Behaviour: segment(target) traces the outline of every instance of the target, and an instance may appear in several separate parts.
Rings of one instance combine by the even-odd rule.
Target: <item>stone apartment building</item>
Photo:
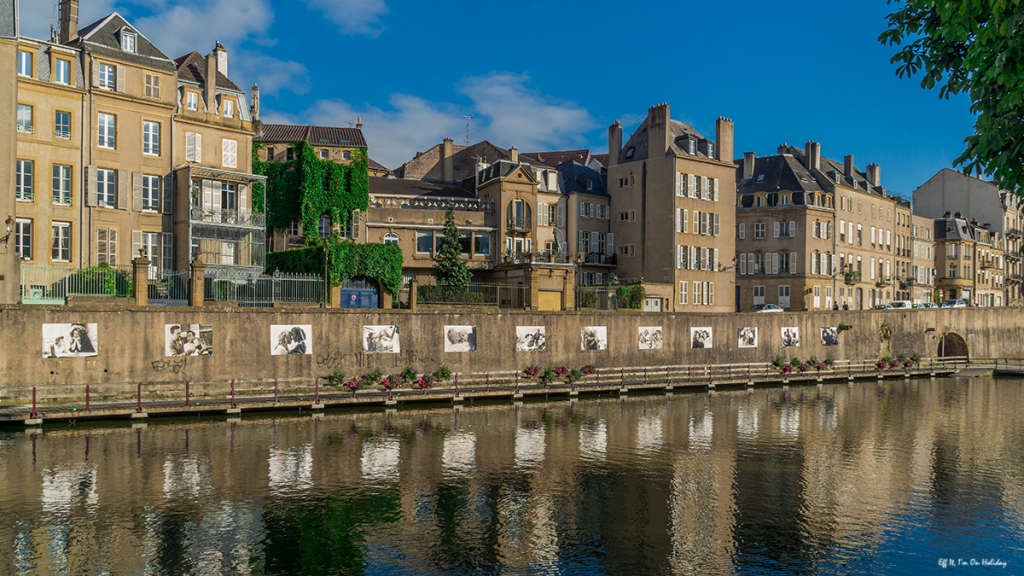
[[[5,249],[0,251],[0,303],[18,302],[21,288],[20,263],[20,254],[15,248],[15,217],[17,213],[17,202],[14,194],[8,193],[0,196],[0,218],[5,221],[4,235],[0,237]],[[16,183],[15,171],[9,169],[15,165],[17,157],[17,122],[18,94],[17,81],[0,82],[0,165],[9,167],[1,172],[5,189],[15,191]],[[0,5],[0,78],[15,79],[17,74],[18,38],[17,0],[1,0]]]
[[[808,142],[803,150],[783,144],[774,156],[759,158],[747,152],[737,173],[737,217],[738,289],[740,309],[763,303],[777,304],[789,310],[824,310],[836,306],[862,310],[907,295],[914,264],[909,209],[897,209],[898,201],[882,188],[880,166],[871,163],[865,172],[857,169],[850,154],[840,163],[822,156],[819,142]]]
[[[259,177],[251,176],[251,121],[244,95],[227,78],[227,53],[220,44],[205,59],[195,52],[173,62],[117,12],[79,29],[77,0],[60,1],[59,32],[47,41],[16,36],[11,85],[16,87],[14,185],[14,235],[10,240],[19,259],[24,301],[64,271],[101,264],[126,267],[143,249],[151,261],[150,277],[185,268],[195,253],[204,253],[216,270],[262,272],[263,225],[246,220],[252,212],[247,189]],[[204,78],[217,74],[216,88],[207,87]],[[190,199],[205,210],[205,216],[190,209]]]
[[[611,199],[611,229],[616,242],[617,272],[621,284],[642,284],[646,291],[645,309],[652,311],[732,312],[736,310],[735,279],[735,210],[733,206],[736,179],[733,161],[733,122],[724,118],[717,119],[715,139],[706,138],[687,124],[670,119],[670,105],[663,103],[649,109],[647,116],[623,146],[621,123],[615,122],[609,129],[609,151],[607,180]],[[665,232],[672,230],[671,242],[666,242]]]
[[[935,225],[934,220],[915,214],[911,214],[911,242],[912,256],[911,277],[913,281],[910,286],[910,300],[915,304],[936,303],[935,280],[937,271],[936,266],[936,260],[934,231]]]
[[[941,217],[934,220],[935,240],[936,286],[942,299],[962,299],[970,306],[1002,306],[1002,273],[993,273],[1002,262],[1002,251],[994,246],[995,234],[974,222],[970,222],[959,212],[951,214],[947,212]]]
[[[914,191],[914,213],[931,219],[950,218],[950,214],[960,213],[963,220],[980,222],[980,226],[992,234],[993,247],[1004,252],[1002,275],[1005,292],[1002,298],[1003,305],[1024,305],[1022,289],[1022,242],[1024,238],[1024,216],[1017,203],[1017,196],[1011,191],[1001,189],[996,183],[990,182],[949,169],[942,169]],[[955,287],[947,282],[947,294]],[[946,266],[935,266],[941,273]]]

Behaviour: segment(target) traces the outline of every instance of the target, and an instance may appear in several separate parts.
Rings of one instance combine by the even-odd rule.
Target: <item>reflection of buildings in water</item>
[[[515,486],[515,482],[510,480],[500,487],[496,505],[497,519],[501,529],[500,533],[501,537],[500,545],[502,549],[500,556],[505,559],[505,563],[511,566],[521,565],[525,556],[525,547],[530,529],[529,500],[530,493],[523,489]]]
[[[838,424],[838,412],[836,404],[830,401],[820,403],[819,417],[821,429],[830,431],[835,430]]]
[[[379,437],[365,441],[362,448],[361,461],[362,479],[370,481],[380,481],[397,480],[399,476],[400,446],[398,439],[389,437]]]
[[[661,417],[655,416],[643,416],[638,419],[637,426],[637,448],[642,452],[658,450],[663,445],[663,436],[662,421]]]
[[[713,414],[708,407],[700,416],[695,415],[691,417],[689,425],[689,444],[691,448],[710,449],[713,435]]]
[[[731,489],[731,482],[734,471],[732,451],[715,452],[701,451],[684,453],[673,462],[673,474],[671,479],[669,500],[671,548],[668,559],[672,574],[727,574],[732,572],[732,531],[733,527],[731,511],[734,506]]]
[[[781,438],[794,439],[798,437],[800,424],[800,404],[789,404],[783,406],[780,416],[779,432]]]
[[[592,460],[604,460],[606,456],[608,439],[607,425],[603,420],[593,424],[581,424],[579,432],[579,436],[580,454],[582,458]]]
[[[179,457],[169,454],[165,458],[163,466],[163,494],[165,499],[180,498],[190,498],[206,492],[211,488],[211,480],[210,476],[211,464],[209,458],[201,458],[195,454],[190,454]]]
[[[62,513],[67,513],[73,505],[80,504],[96,506],[98,502],[98,497],[96,489],[96,469],[85,465],[76,467],[60,467],[47,469],[42,472],[42,492],[41,499],[44,512],[53,514]]]
[[[472,473],[475,467],[476,455],[476,434],[472,432],[461,432],[454,434],[450,434],[444,437],[442,452],[442,466],[445,473],[460,475],[468,475]]]
[[[517,467],[526,467],[540,465],[545,460],[546,436],[544,428],[529,429],[523,428],[517,428],[515,438],[515,462]]]
[[[299,447],[294,447],[284,450],[272,448],[269,455],[269,485],[271,490],[275,492],[282,492],[307,490],[313,487],[312,470],[312,446],[307,444]]]
[[[240,504],[228,501],[209,503],[197,517],[184,524],[183,545],[185,550],[184,563],[185,572],[196,574],[248,574],[260,571],[259,567],[263,565],[263,543],[267,535],[261,510],[256,502]]]
[[[758,411],[756,407],[748,405],[740,405],[738,408],[737,423],[737,432],[740,437],[751,439],[756,439],[758,435]]]

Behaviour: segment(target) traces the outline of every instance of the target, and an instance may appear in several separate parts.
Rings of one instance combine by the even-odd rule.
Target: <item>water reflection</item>
[[[1024,389],[1018,381],[952,380],[738,391],[502,406],[334,415],[321,419],[249,416],[240,422],[153,422],[145,431],[124,428],[48,429],[43,435],[0,433],[0,573],[246,574],[313,573],[367,574],[482,573],[690,574],[777,573],[919,574],[936,571],[939,557],[1001,558],[1013,574],[1024,565],[1024,430],[1018,424],[1024,409]]]

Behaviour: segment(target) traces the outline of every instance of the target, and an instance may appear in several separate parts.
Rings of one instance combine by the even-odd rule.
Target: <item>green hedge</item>
[[[632,287],[621,286],[616,290],[617,304],[619,308],[632,309],[642,309],[646,297],[645,288],[641,285],[630,286]]]
[[[335,234],[328,241],[330,284],[338,287],[347,279],[363,276],[377,280],[382,287],[394,295],[401,291],[403,258],[401,250],[397,244],[357,244],[343,240]],[[288,273],[323,274],[324,266],[324,249],[319,247],[308,247],[268,253],[266,269],[269,274],[276,270]]]
[[[425,303],[446,303],[469,304],[483,304],[487,303],[485,294],[481,292],[471,292],[464,288],[449,286],[425,285],[417,287],[417,296],[419,301]]]

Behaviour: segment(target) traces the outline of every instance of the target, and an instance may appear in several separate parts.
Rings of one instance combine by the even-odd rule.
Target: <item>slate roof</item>
[[[178,75],[179,79],[191,82],[206,86],[206,58],[196,51],[195,51],[174,60],[177,67]],[[216,73],[217,87],[241,92],[240,88],[227,77],[219,71]]]
[[[608,154],[596,154],[592,156],[592,159],[596,161],[604,167],[607,168],[609,163],[609,159],[610,155]]]
[[[382,171],[391,172],[391,170],[383,165],[376,161],[371,158],[368,158],[368,166],[370,170]]]
[[[607,188],[607,176],[574,161],[560,163],[557,168],[561,178],[561,190],[565,194],[581,193],[602,196],[609,196]],[[588,179],[591,183],[592,188],[588,190],[587,185]]]
[[[631,136],[620,152],[619,163],[624,163],[649,158],[649,140],[648,127],[650,119],[649,115]],[[693,138],[698,142],[706,139],[691,126],[682,122],[670,119],[668,128],[669,134],[669,149],[677,155],[690,155],[686,140]],[[698,149],[693,156],[707,158],[705,154]],[[627,153],[633,147],[633,155],[627,158]]]
[[[816,192],[830,190],[836,183],[836,176],[844,186],[884,197],[885,187],[871,185],[867,179],[866,173],[854,168],[852,179],[845,177],[845,164],[822,156],[819,163],[819,169],[815,171],[808,168],[804,151],[792,146],[780,149],[785,153],[756,158],[752,177],[748,180],[743,180],[743,160],[736,159],[739,185],[737,189],[738,195],[774,191]]]
[[[421,180],[411,180],[396,178],[387,178],[370,176],[369,181],[369,194],[392,195],[415,197],[476,198],[475,194],[459,186]]]
[[[290,143],[298,141],[305,141],[315,146],[328,146],[367,147],[362,130],[354,128],[346,128],[273,124],[264,124],[260,135],[254,138],[255,141],[264,142],[281,142]]]
[[[535,165],[552,167],[556,167],[565,162],[570,162],[574,161],[582,165],[586,165],[590,157],[590,150],[578,150],[520,153],[520,159]]]
[[[0,37],[9,38],[15,38],[17,30],[16,5],[18,0],[0,0]]]
[[[177,71],[174,62],[163,53],[140,32],[116,12],[79,30],[79,38],[70,44],[79,44],[89,53],[100,57],[132,64],[154,68],[173,73]],[[121,49],[121,44],[118,32],[127,27],[137,35],[136,46],[136,52],[127,52]]]
[[[971,227],[965,219],[957,218],[945,218],[935,219],[936,234],[936,238],[943,239],[970,240],[974,240]]]

